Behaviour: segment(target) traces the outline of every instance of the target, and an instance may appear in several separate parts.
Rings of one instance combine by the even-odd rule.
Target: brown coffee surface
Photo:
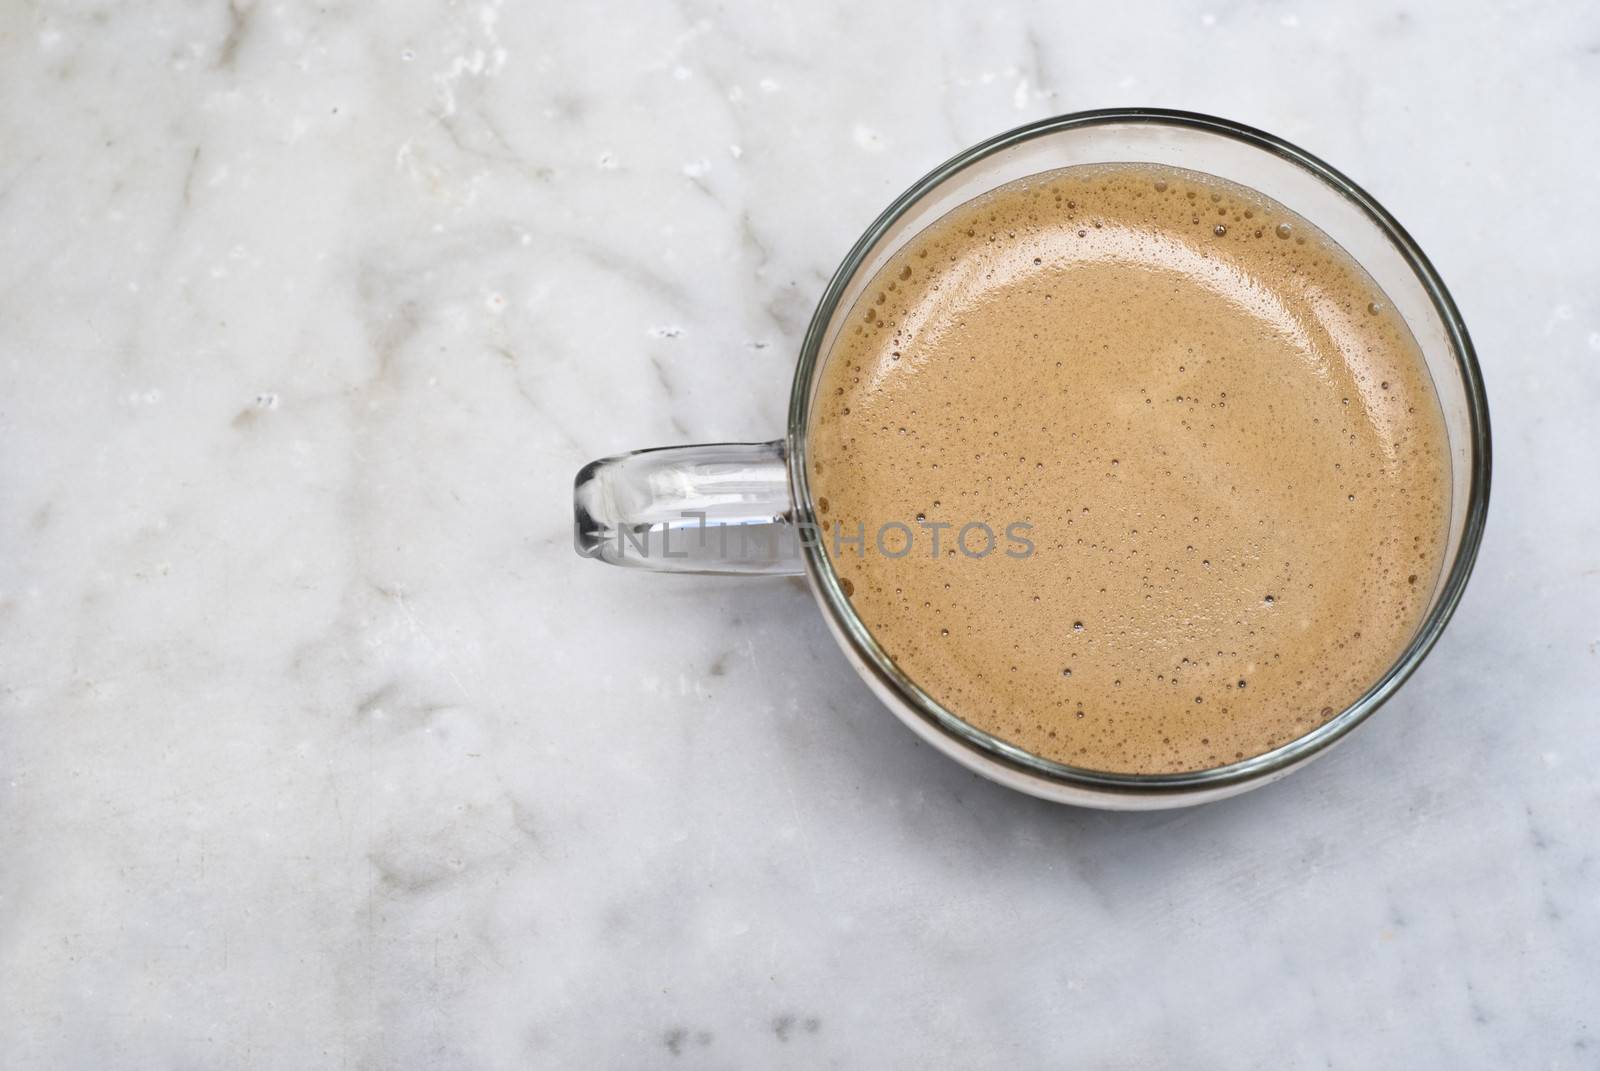
[[[1206,769],[1262,753],[1312,730],[1358,698],[1397,658],[1430,602],[1443,553],[1450,497],[1446,430],[1418,344],[1372,279],[1320,231],[1264,195],[1207,175],[1142,164],[1063,169],[1018,181],[957,208],[906,244],[868,285],[829,353],[813,408],[807,470],[829,554],[857,614],[905,674],[961,719],[1038,755],[1083,768],[1142,773]]]

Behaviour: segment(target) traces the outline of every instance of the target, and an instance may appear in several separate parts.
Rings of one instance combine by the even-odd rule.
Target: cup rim
[[[1474,348],[1456,305],[1430,261],[1409,234],[1370,194],[1321,159],[1282,139],[1255,128],[1206,114],[1155,108],[1111,108],[1063,114],[1019,126],[965,150],[930,171],[894,200],[857,240],[828,283],[804,336],[790,398],[786,457],[795,520],[814,529],[817,523],[808,483],[806,454],[811,379],[820,361],[823,338],[845,290],[877,243],[912,207],[942,182],[975,163],[1025,141],[1078,128],[1116,124],[1176,127],[1242,142],[1299,166],[1361,209],[1399,252],[1428,295],[1444,327],[1467,398],[1470,435],[1468,502],[1461,542],[1438,601],[1391,667],[1345,710],[1309,732],[1260,755],[1203,770],[1149,774],[1123,773],[1066,765],[1026,751],[968,723],[922,690],[878,645],[845,596],[821,540],[801,540],[806,572],[836,630],[858,657],[856,661],[924,723],[953,742],[1013,770],[1066,788],[1144,796],[1216,791],[1271,779],[1320,753],[1361,724],[1405,682],[1431,650],[1458,605],[1478,555],[1489,502],[1491,451],[1488,405]]]

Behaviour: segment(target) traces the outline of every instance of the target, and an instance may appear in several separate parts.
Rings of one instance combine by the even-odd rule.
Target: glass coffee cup
[[[1322,753],[1375,711],[1408,678],[1435,643],[1464,591],[1481,539],[1489,496],[1490,440],[1487,404],[1473,348],[1452,299],[1423,253],[1393,218],[1365,192],[1322,161],[1271,135],[1221,119],[1183,112],[1129,109],[1076,113],[1029,124],[973,147],[931,172],[889,206],[851,249],[822,296],[803,341],[792,389],[786,438],[770,442],[709,444],[645,450],[593,462],[579,471],[575,488],[575,541],[580,554],[618,565],[676,573],[805,574],[833,634],[858,674],[902,721],[935,748],[994,781],[1044,799],[1110,809],[1179,807],[1232,795],[1276,780]],[[1386,293],[1420,345],[1443,413],[1451,470],[1451,498],[1444,556],[1427,611],[1393,664],[1346,709],[1305,734],[1268,752],[1209,769],[1157,774],[1117,773],[1070,766],[1028,752],[973,726],[922,690],[880,647],[850,604],[820,537],[807,477],[807,438],[815,392],[826,357],[858,296],[886,260],[927,226],[960,204],[1014,180],[1071,165],[1149,162],[1208,173],[1258,191],[1298,212],[1346,250]]]

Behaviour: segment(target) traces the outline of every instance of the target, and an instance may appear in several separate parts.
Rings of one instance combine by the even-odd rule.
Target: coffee
[[[815,397],[808,474],[830,558],[859,617],[904,673],[959,718],[1029,752],[1081,768],[1144,773],[1205,769],[1266,752],[1317,727],[1366,691],[1408,643],[1430,600],[1443,555],[1450,495],[1446,431],[1425,363],[1412,334],[1370,277],[1314,226],[1259,193],[1208,175],[1142,164],[1069,168],[1020,180],[958,207],[909,242],[875,274],[834,342]]]

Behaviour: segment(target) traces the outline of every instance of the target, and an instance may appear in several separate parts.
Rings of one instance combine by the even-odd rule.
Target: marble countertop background
[[[1600,13],[1590,4],[1174,3],[1169,5],[881,4],[174,2],[120,4],[0,3],[0,1064],[7,1068],[1600,1067],[1600,265]],[[570,480],[587,459],[643,445],[778,436],[800,332],[826,278],[862,227],[911,180],[965,145],[1042,114],[1125,103],[1211,111],[1280,133],[1351,173],[1407,224],[1453,289],[1480,348],[1497,435],[1494,505],[1476,578],[1438,650],[1386,711],[1325,761],[1258,793],[1191,811],[1123,816],[1049,806],[979,780],[915,741],[854,678],[799,582],[653,577],[582,562],[571,550]]]

